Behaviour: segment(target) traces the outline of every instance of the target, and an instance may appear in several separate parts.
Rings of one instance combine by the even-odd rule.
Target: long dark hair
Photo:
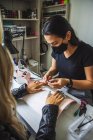
[[[79,40],[75,34],[74,30],[73,29],[67,20],[63,17],[59,15],[55,15],[57,16],[53,16],[46,21],[43,26],[42,33],[44,35],[55,35],[59,37],[65,38],[66,36],[67,31],[70,31],[71,33],[71,40],[70,38],[69,43],[73,45],[77,45]]]

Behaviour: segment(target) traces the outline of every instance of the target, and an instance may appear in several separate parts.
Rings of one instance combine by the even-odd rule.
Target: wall
[[[70,0],[71,5],[70,18],[70,22],[72,26],[75,30],[78,37],[82,40],[88,43],[93,46],[93,0]]]

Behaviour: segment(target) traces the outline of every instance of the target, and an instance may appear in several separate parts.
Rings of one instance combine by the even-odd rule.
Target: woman
[[[61,16],[57,15],[48,19],[45,23],[43,29],[43,33],[44,37],[47,42],[52,48],[52,64],[50,68],[46,74],[44,76],[44,80],[50,82],[48,82],[49,86],[56,88],[61,88],[65,86],[68,87],[68,92],[77,97],[81,99],[82,98],[87,99],[91,105],[92,101],[91,95],[92,95],[90,90],[93,89],[93,48],[89,45],[84,42],[80,41],[75,34],[74,30],[73,29],[66,19]],[[49,81],[53,75],[54,75],[58,72],[59,74],[59,78],[53,79]]]
[[[13,67],[10,54],[9,53],[6,47],[2,47],[0,44],[0,140],[8,140],[12,139],[19,140],[26,140],[28,139],[27,132],[23,125],[19,122],[17,117],[16,114],[16,102],[10,90],[13,76]],[[55,93],[55,94],[48,97],[46,101],[46,105],[43,107],[42,112],[42,117],[37,135],[36,136],[36,140],[42,140],[40,139],[47,140],[55,140],[55,129],[56,121],[58,113],[58,105],[62,102],[62,98],[63,99],[61,95],[57,93]],[[35,82],[34,85],[36,84]]]

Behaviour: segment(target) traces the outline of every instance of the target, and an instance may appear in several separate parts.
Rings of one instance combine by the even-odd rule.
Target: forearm
[[[42,140],[40,139],[47,140],[55,140],[55,129],[56,123],[58,112],[58,106],[56,105],[48,105],[44,107],[42,111],[43,115],[42,113],[42,120],[41,118],[39,129],[36,136],[36,140]]]
[[[73,84],[73,86],[71,87],[78,89],[83,89],[81,90],[86,89],[93,89],[93,81],[83,80],[73,80],[72,78]]]
[[[50,68],[46,74],[52,76],[56,74],[57,74],[57,69],[52,67],[50,67]]]
[[[71,79],[73,84],[72,83],[72,88],[84,90],[88,89],[86,90],[90,89],[93,89],[93,81],[85,80],[77,80]],[[65,78],[64,82],[65,80],[64,84],[65,82],[65,86],[67,86],[70,80],[66,78]],[[63,77],[63,79],[64,79],[64,78]],[[62,85],[62,87],[63,87],[63,86]]]
[[[72,82],[71,88],[79,89],[84,90],[93,89],[93,81],[85,80],[77,80],[71,79]],[[62,78],[62,84],[61,82],[62,87],[65,86],[70,87],[68,86],[70,82],[71,85],[70,80],[70,79],[66,78]]]

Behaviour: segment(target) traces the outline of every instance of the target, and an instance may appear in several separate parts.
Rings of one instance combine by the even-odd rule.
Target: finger
[[[42,86],[38,83],[36,86],[36,89],[40,88]]]
[[[41,83],[38,83],[38,85],[36,85],[36,89],[40,88],[45,84]]]
[[[53,93],[54,96],[58,94],[57,91]]]
[[[49,82],[47,83],[54,86],[58,85],[58,82]]]
[[[62,96],[63,95],[57,92],[55,92],[54,95],[57,99],[65,98]]]
[[[43,78],[41,81],[40,79],[40,83],[44,83],[45,81]]]
[[[50,76],[46,79],[49,81],[52,77],[53,76]]]
[[[47,81],[47,77],[45,76],[43,77],[44,81]]]
[[[47,84],[51,87],[58,87],[58,83],[49,83]]]
[[[63,99],[60,99],[56,101],[58,102],[56,103],[61,104],[63,100]]]
[[[46,84],[44,82],[40,82],[39,85],[40,86],[42,86]]]
[[[62,99],[63,101],[64,97],[60,96],[58,96],[57,99],[58,100]]]
[[[56,98],[60,97],[60,95],[61,94],[57,93],[55,95]],[[62,97],[62,96],[61,95],[61,97]]]
[[[57,79],[52,79],[48,81],[51,83],[56,82],[57,82]]]
[[[34,89],[33,92],[36,92],[43,91],[42,88],[37,88],[39,89]]]
[[[58,96],[58,93],[55,93],[51,95],[53,99],[54,96],[55,100]]]
[[[48,86],[50,86],[52,88],[58,88],[58,86],[53,86],[55,85],[48,84]]]
[[[38,79],[37,81],[34,81],[34,83],[39,83]]]
[[[63,96],[62,95],[58,93],[58,98],[63,98]]]
[[[48,85],[49,87],[53,88],[55,87],[49,84]]]

